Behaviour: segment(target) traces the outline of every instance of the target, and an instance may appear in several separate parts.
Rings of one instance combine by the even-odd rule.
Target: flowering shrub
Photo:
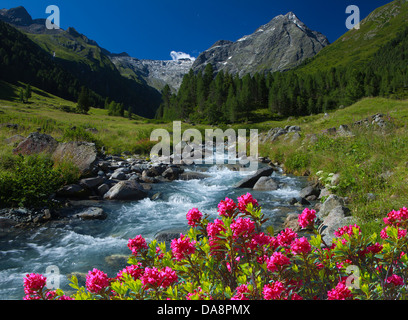
[[[25,299],[104,299],[108,300],[125,299],[174,299],[201,300],[214,299],[249,300],[258,299],[273,300],[277,299],[286,300],[318,299],[337,300],[362,299],[406,299],[408,268],[408,242],[406,229],[408,225],[408,211],[405,207],[397,211],[391,211],[384,220],[386,226],[381,232],[381,243],[377,242],[377,235],[363,235],[358,225],[345,226],[336,230],[332,245],[327,245],[318,232],[317,218],[315,210],[305,209],[299,216],[299,224],[310,237],[300,236],[291,229],[285,229],[275,235],[271,227],[264,227],[267,221],[257,201],[249,193],[238,198],[237,203],[227,197],[218,206],[218,217],[212,221],[195,207],[186,214],[187,222],[191,227],[188,233],[173,240],[169,248],[155,240],[149,243],[140,235],[127,241],[131,255],[128,261],[129,266],[118,272],[116,277],[110,278],[102,271],[94,269],[87,274],[85,287],[80,287],[76,278],[72,277],[71,286],[77,291],[69,298],[60,290],[53,291],[46,289],[46,278],[38,274],[28,274],[24,280]]]

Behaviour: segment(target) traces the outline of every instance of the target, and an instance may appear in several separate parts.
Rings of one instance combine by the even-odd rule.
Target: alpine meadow
[[[315,12],[296,0],[279,5],[260,0],[245,8],[240,2],[225,12],[226,3],[207,3],[187,5],[142,3],[123,10],[124,2],[107,6],[103,1],[84,4],[84,11],[92,4],[95,11],[82,20],[83,14],[76,12],[77,1],[49,7],[22,0],[21,5],[0,9],[0,300],[138,300],[153,315],[254,315],[262,311],[250,303],[255,300],[408,300],[408,0],[358,2],[347,8],[335,3],[329,11],[321,0],[309,1]],[[168,60],[147,57],[162,50],[170,53]],[[179,41],[185,42],[186,52],[174,50]],[[227,304],[225,300],[248,300],[245,304]],[[353,10],[354,25],[344,32]],[[46,11],[48,18],[36,18],[30,15]],[[200,307],[185,300],[207,300]],[[120,8],[123,18],[115,16]]]

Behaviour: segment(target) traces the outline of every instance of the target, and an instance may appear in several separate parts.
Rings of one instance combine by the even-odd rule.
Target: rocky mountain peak
[[[305,59],[316,55],[321,49],[330,43],[325,36],[320,33],[309,29],[293,12],[289,12],[285,15],[279,15],[266,24],[256,29],[254,33],[242,37],[236,41],[232,41],[222,40],[218,41],[207,50],[201,53],[194,63],[193,68],[195,72],[199,72],[203,71],[209,62],[213,65],[215,72],[223,70],[233,74],[238,74],[242,76],[249,73],[253,74],[258,72],[281,71],[297,66]]]
[[[2,20],[8,23],[21,26],[28,26],[33,23],[32,17],[31,16],[24,7],[20,6],[19,7],[8,9],[1,9],[0,12],[0,20]]]
[[[27,11],[24,7],[20,6],[19,7],[8,9],[0,9],[0,20],[10,24],[15,27],[25,32],[32,34],[57,34],[63,31],[61,29],[52,29],[50,30],[46,28],[46,19],[41,18],[39,19],[32,19],[31,15]]]

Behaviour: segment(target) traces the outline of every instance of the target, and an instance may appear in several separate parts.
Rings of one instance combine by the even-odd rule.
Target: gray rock
[[[317,135],[315,134],[307,134],[306,137],[310,144],[312,144],[312,145],[318,142],[319,139]]]
[[[43,211],[43,215],[42,219],[45,220],[50,220],[52,216],[51,215],[51,211],[48,209],[44,209]]]
[[[106,219],[107,215],[103,210],[102,208],[95,207],[91,207],[75,215],[74,217],[84,220],[102,220]]]
[[[97,156],[97,152],[96,147],[94,143],[74,141],[75,142],[71,142],[63,143],[59,144],[52,156],[53,160],[57,162],[61,162],[68,161],[72,162],[80,171],[82,175],[88,175],[92,170],[92,166],[96,160]]]
[[[330,190],[326,188],[322,188],[324,189],[321,189],[320,195],[318,196],[318,200],[322,199],[324,197],[329,197],[331,194]]]
[[[301,135],[297,132],[295,132],[292,137],[291,139],[291,143],[298,141],[301,139]]]
[[[91,193],[89,189],[83,187],[83,186],[75,184],[71,184],[73,185],[67,185],[63,187],[59,190],[57,192],[57,196],[71,198],[85,198],[92,194]]]
[[[272,167],[267,167],[260,169],[253,175],[245,178],[238,182],[234,187],[237,188],[253,188],[257,181],[262,177],[267,177],[271,175],[276,169]]]
[[[209,175],[202,173],[198,172],[194,172],[188,171],[189,172],[185,172],[179,175],[179,180],[201,180],[210,177]]]
[[[13,151],[14,154],[19,154],[28,155],[42,153],[42,152],[47,153],[53,153],[58,146],[58,142],[51,136],[46,134],[43,134],[36,132],[29,134],[29,136],[18,144],[18,145]]]
[[[338,131],[337,129],[337,134],[340,136],[345,137],[349,137],[353,136],[353,134],[347,125],[340,125]]]
[[[288,215],[284,223],[284,229],[289,228],[293,230],[294,232],[298,232],[302,229],[301,228],[298,222],[299,214],[295,213],[292,213]]]
[[[151,198],[152,201],[158,200],[161,196],[161,192],[157,192],[159,193],[154,194]]]
[[[271,139],[269,140],[272,141],[272,142],[277,140],[280,136],[285,135],[288,133],[287,131],[283,129],[279,129],[275,134],[274,133]]]
[[[101,196],[105,195],[109,190],[110,188],[111,187],[107,184],[103,184],[99,186],[97,190],[98,194]]]
[[[286,130],[289,132],[300,132],[301,130],[302,129],[298,126],[291,126]]]
[[[320,189],[318,187],[311,185],[309,185],[301,190],[299,195],[301,196],[299,197],[305,198],[309,196],[313,195],[317,197],[320,195]]]
[[[17,225],[17,222],[13,220],[8,218],[0,217],[0,232],[6,232],[8,231]]]
[[[278,184],[273,178],[264,176],[264,177],[259,178],[259,179],[256,183],[253,188],[255,190],[277,190],[278,188]]]
[[[330,210],[330,211],[323,221],[323,222],[319,228],[321,234],[323,239],[327,245],[331,245],[333,238],[335,237],[334,232],[340,228],[351,223],[352,217],[346,215],[348,214],[344,207],[338,206]]]
[[[104,171],[107,171],[110,167],[111,163],[108,161],[99,161],[97,164],[98,167]]]
[[[102,184],[103,183],[105,179],[103,177],[99,176],[97,177],[82,179],[78,183],[82,186],[90,189],[95,188]]]
[[[169,167],[163,172],[162,176],[167,179],[172,180],[177,180],[182,172],[185,171],[177,167]]]
[[[104,195],[104,199],[111,200],[140,200],[147,197],[147,194],[139,183],[134,180],[128,181],[121,181],[115,185]]]
[[[311,201],[315,201],[317,200],[317,196],[315,195],[310,195],[305,198],[304,199],[309,202]]]
[[[318,216],[319,214],[320,219],[324,219],[334,208],[338,207],[342,208],[346,215],[348,215],[350,211],[349,209],[345,207],[345,203],[344,199],[336,195],[330,195],[322,205],[320,210],[319,211]]]
[[[125,173],[121,170],[115,170],[117,171],[113,172],[110,178],[110,179],[119,180],[126,180],[127,177]]]

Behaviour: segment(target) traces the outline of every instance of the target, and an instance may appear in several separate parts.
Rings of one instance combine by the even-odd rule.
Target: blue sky
[[[10,8],[22,5],[26,8],[33,18],[44,18],[48,16],[45,12],[47,5],[57,5],[60,9],[60,22],[63,29],[73,26],[81,33],[98,42],[99,45],[114,53],[127,52],[132,56],[141,59],[151,59],[166,60],[171,59],[170,51],[184,52],[196,57],[201,52],[207,49],[219,39],[235,41],[245,35],[253,33],[258,27],[268,22],[277,15],[292,11],[310,28],[325,34],[332,43],[347,31],[345,24],[347,17],[345,10],[348,5],[357,5],[361,12],[361,18],[365,17],[377,7],[387,4],[391,0],[286,0],[282,1],[272,0],[217,0],[186,1],[176,0],[169,1],[165,0],[115,0],[89,0],[1,0],[0,8]]]

